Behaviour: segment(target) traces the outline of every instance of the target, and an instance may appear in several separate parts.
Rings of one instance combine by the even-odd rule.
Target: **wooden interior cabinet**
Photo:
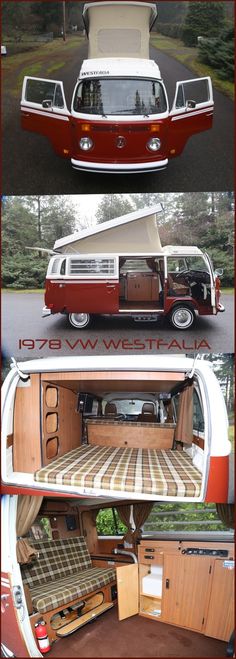
[[[143,273],[131,274],[131,273],[127,275],[127,301],[157,301],[159,297],[158,282],[158,276],[151,273]]]
[[[203,631],[206,613],[206,609],[209,587],[209,577],[211,573],[212,565],[212,558],[208,556],[195,556],[183,554],[174,557],[167,554],[165,556],[165,566],[163,578],[163,620],[169,623],[175,624],[181,627],[185,627],[199,632]]]
[[[234,629],[234,568],[233,561],[218,559],[214,560],[212,579],[212,585],[209,604],[206,621],[205,630],[204,629],[205,635],[212,637],[219,638],[223,640],[228,641],[232,632]]]
[[[119,620],[123,619],[139,612],[142,616],[202,633],[225,641],[229,640],[234,627],[233,602],[233,561],[228,558],[222,559],[216,555],[188,554],[186,550],[196,547],[215,550],[222,549],[228,551],[228,556],[232,557],[233,545],[224,543],[190,543],[149,541],[142,541],[139,547],[138,557],[139,563],[117,568],[118,596]],[[143,582],[144,577],[156,571],[156,586],[148,580]],[[148,581],[151,586],[148,594]],[[145,593],[143,586],[145,582]]]

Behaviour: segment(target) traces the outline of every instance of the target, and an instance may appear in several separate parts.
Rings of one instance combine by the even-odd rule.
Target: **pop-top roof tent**
[[[153,25],[157,16],[157,10],[155,4],[147,2],[126,1],[111,1],[107,0],[103,2],[93,2],[84,4],[83,16],[85,27],[89,40],[89,49],[88,58],[119,57],[133,57],[149,59],[149,32]]]
[[[64,253],[88,253],[92,254],[99,253],[128,253],[143,253],[147,254],[162,253],[163,249],[160,240],[157,224],[157,214],[162,213],[164,209],[160,203],[154,206],[135,211],[107,222],[97,225],[89,229],[80,231],[58,240],[54,243],[54,248],[57,252]]]

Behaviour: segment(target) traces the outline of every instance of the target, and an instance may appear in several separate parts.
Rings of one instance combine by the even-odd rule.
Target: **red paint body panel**
[[[70,115],[63,115],[51,110],[36,110],[22,105],[21,112],[21,126],[25,130],[42,134],[49,139],[56,153],[61,156],[97,163],[131,164],[150,163],[179,155],[182,151],[190,135],[210,129],[212,125],[212,116],[209,108],[197,115],[194,111],[175,116],[170,116],[160,120],[118,122],[82,120]],[[95,144],[87,153],[80,149],[79,145],[80,137],[90,136]],[[161,141],[161,147],[159,151],[153,153],[148,150],[147,145],[148,140],[153,137],[158,137]],[[117,136],[124,136],[125,144],[123,148],[117,148]],[[91,130],[85,132],[82,128],[84,124],[89,125]],[[151,133],[151,126],[155,126],[157,131]],[[63,150],[69,151],[66,155]]]
[[[31,487],[15,485],[7,485],[1,484],[1,491],[2,495],[4,494],[11,495],[22,494],[27,495],[31,495],[36,496],[34,495],[47,496],[52,496],[52,490],[43,489],[39,489],[36,487]],[[66,497],[80,499],[87,498],[87,495],[82,495],[63,493],[53,490],[53,498],[57,497],[61,497],[66,498]]]
[[[204,302],[200,303],[192,297],[188,296],[176,297],[178,296],[166,296],[164,304],[164,310],[166,314],[168,314],[174,305],[181,304],[189,303],[190,304],[198,311],[199,315],[212,315],[213,313],[213,307],[208,304],[204,304]]]
[[[86,282],[80,281],[70,282],[62,281],[59,283],[46,279],[45,305],[52,309],[52,313],[57,313],[63,311],[70,313],[76,312],[95,313],[119,313],[119,283],[110,281]]]
[[[169,119],[168,118],[156,121],[129,121],[120,123],[109,121],[91,121],[72,118],[73,148],[74,158],[81,160],[102,163],[110,162],[113,163],[123,163],[127,164],[157,161],[165,159],[168,149],[167,145],[168,137],[167,133]],[[85,153],[78,146],[80,138],[90,135],[95,145],[91,150]],[[158,137],[161,141],[161,147],[159,151],[153,153],[148,150],[147,145],[148,140],[153,137]],[[125,140],[125,146],[119,149],[116,144],[118,136],[123,136]],[[82,127],[85,123],[90,125],[90,132],[83,132]],[[158,132],[151,132],[151,126],[157,126]]]
[[[1,572],[1,596],[5,594],[6,599],[1,600],[1,642],[13,653],[15,657],[24,658],[30,656],[22,636],[17,618],[12,595],[12,591],[9,573]]]
[[[210,456],[210,466],[208,478],[207,489],[205,500],[206,502],[223,503],[227,503],[228,499],[229,472],[229,455],[217,457],[215,456]]]
[[[21,109],[21,125],[22,129],[32,132],[36,132],[45,136],[49,139],[55,152],[62,157],[69,158],[72,156],[72,144],[71,140],[72,136],[71,129],[71,117],[69,116],[45,110],[41,113],[30,108],[22,106]],[[64,150],[68,150],[68,154],[64,154]]]
[[[189,137],[200,132],[208,130],[212,128],[213,118],[212,112],[214,107],[212,105],[212,111],[209,107],[199,114],[196,114],[194,110],[186,112],[180,115],[170,116],[168,120],[169,121],[168,132],[168,142],[167,149],[168,151],[167,156],[170,158],[181,154]],[[170,153],[173,149],[176,153]]]

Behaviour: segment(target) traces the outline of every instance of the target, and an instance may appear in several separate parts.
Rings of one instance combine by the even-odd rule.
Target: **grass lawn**
[[[20,289],[8,288],[4,288],[3,287],[2,292],[12,293],[16,293],[20,294],[25,293],[29,294],[32,293],[38,293],[43,294],[45,291],[45,289]]]
[[[157,35],[151,34],[151,45],[164,52],[188,67],[193,73],[200,77],[207,76],[211,77],[214,87],[219,91],[230,97],[234,101],[234,84],[226,80],[221,80],[218,75],[218,72],[209,66],[200,62],[197,58],[198,52],[198,48],[186,47],[180,39],[175,39],[159,34]]]
[[[2,62],[2,68],[4,83],[4,90],[16,97],[20,94],[23,80],[25,75],[40,77],[49,77],[53,78],[55,73],[65,66],[67,62],[76,57],[76,52],[79,46],[85,41],[85,37],[77,35],[75,36],[69,36],[65,42],[59,38],[44,44],[38,43],[30,51],[22,52],[12,55],[8,55]]]

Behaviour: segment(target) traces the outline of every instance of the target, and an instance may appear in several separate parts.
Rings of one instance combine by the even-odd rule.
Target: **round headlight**
[[[147,143],[147,148],[151,151],[157,151],[159,150],[161,146],[161,142],[159,138],[151,138]]]
[[[91,138],[89,137],[82,137],[79,142],[79,145],[82,150],[86,151],[90,150],[93,146],[93,142]]]

